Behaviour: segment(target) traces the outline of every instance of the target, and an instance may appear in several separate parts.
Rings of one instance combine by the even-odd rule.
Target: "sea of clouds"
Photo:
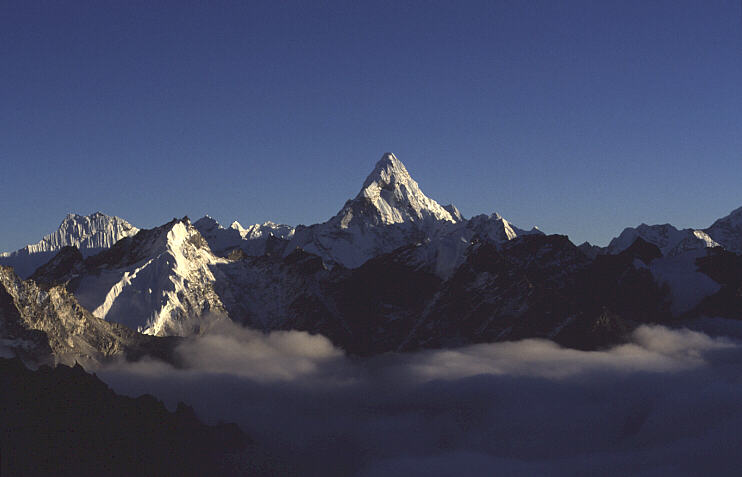
[[[604,351],[589,352],[566,349],[546,340],[530,340],[361,358],[347,356],[324,337],[293,330],[266,334],[221,321],[206,335],[186,341],[176,351],[184,366],[177,368],[159,361],[119,362],[96,371],[114,390],[129,395],[154,394],[172,407],[180,400],[192,405],[203,420],[237,422],[254,442],[240,457],[246,472],[256,475],[457,476],[502,475],[735,475],[742,441],[742,335],[739,323],[708,319],[697,331],[644,325],[635,331],[630,342]]]

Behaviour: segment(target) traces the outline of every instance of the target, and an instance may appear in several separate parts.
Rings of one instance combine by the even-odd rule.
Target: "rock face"
[[[163,403],[148,395],[132,398],[117,395],[96,377],[88,374],[79,366],[43,367],[36,371],[30,371],[18,360],[0,359],[0,441],[2,445],[1,475],[45,476],[130,475],[209,475],[215,471],[220,475],[241,475],[241,471],[230,465],[229,456],[247,448],[249,440],[235,425],[223,424],[208,426],[200,422],[191,408],[181,403],[175,412],[168,412]]]
[[[576,310],[569,292],[573,288],[577,272],[587,266],[589,261],[564,236],[530,236],[509,242],[500,248],[490,242],[482,242],[471,248],[464,263],[443,286],[404,342],[403,349],[456,346],[472,342],[484,342],[531,337],[553,337]]]
[[[0,348],[6,356],[17,356],[27,362],[40,364],[101,362],[119,356],[132,359],[147,354],[167,359],[174,343],[139,334],[117,323],[110,323],[96,317],[80,305],[76,298],[62,285],[41,287],[32,280],[22,280],[8,267],[0,267]]]
[[[742,256],[725,250],[716,249],[704,257],[697,260],[699,270],[721,286],[718,292],[705,297],[697,308],[697,314],[704,316],[719,317],[742,320]]]
[[[119,217],[110,216],[97,212],[87,216],[82,216],[75,214],[69,214],[62,222],[55,232],[46,236],[36,244],[32,244],[14,252],[7,252],[0,254],[0,265],[12,266],[18,275],[25,278],[29,276],[40,266],[45,263],[60,250],[67,246],[74,246],[85,256],[93,255],[112,246],[119,240],[137,233],[138,229]]]
[[[420,250],[425,244],[410,245],[376,257],[353,270],[338,266],[328,270],[318,256],[298,250],[286,257],[246,257],[218,266],[226,281],[217,281],[215,288],[232,319],[259,329],[298,329],[327,336],[337,345],[354,354],[371,355],[385,352],[457,346],[465,344],[536,337],[553,339],[571,346],[590,349],[618,342],[639,323],[670,320],[667,289],[656,282],[647,265],[661,255],[656,246],[640,241],[619,255],[602,255],[595,261],[586,256],[564,236],[532,234],[502,243],[478,240],[468,249],[465,260],[448,279],[441,279],[431,267],[420,266]]]
[[[708,228],[704,231],[727,250],[736,253],[742,253],[742,207],[731,212],[728,216],[721,218],[716,221]]]
[[[73,246],[65,246],[48,262],[40,267],[29,277],[36,282],[42,284],[51,284],[64,282],[81,271],[81,265],[84,260],[83,256],[77,247]]]

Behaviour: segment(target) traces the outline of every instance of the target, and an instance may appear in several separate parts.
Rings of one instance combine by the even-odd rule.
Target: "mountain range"
[[[97,212],[89,216],[67,215],[57,231],[20,250],[0,255],[0,273],[3,319],[0,337],[17,355],[49,354],[61,362],[80,359],[100,360],[121,354],[134,357],[149,353],[169,354],[166,337],[183,337],[206,332],[215,321],[230,320],[264,331],[296,329],[325,335],[349,353],[365,355],[534,337],[551,339],[568,346],[592,350],[619,342],[641,323],[674,323],[702,316],[742,317],[740,294],[742,282],[742,207],[704,229],[678,229],[669,224],[628,227],[606,247],[573,244],[565,235],[546,235],[537,228],[519,229],[497,213],[464,218],[454,205],[442,205],[425,195],[405,167],[392,153],[385,153],[354,196],[327,222],[295,227],[270,222],[244,227],[236,221],[226,228],[208,216],[192,222],[187,216],[143,231],[123,220]],[[81,345],[62,345],[72,340]]]

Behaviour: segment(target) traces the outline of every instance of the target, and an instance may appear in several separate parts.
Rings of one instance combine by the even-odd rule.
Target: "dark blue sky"
[[[124,217],[140,227],[160,225],[174,216],[210,214],[226,224],[236,219],[245,224],[270,220],[293,224],[325,221],[360,189],[361,183],[383,152],[395,151],[427,194],[442,203],[455,203],[466,216],[497,211],[516,224],[604,244],[624,228],[644,222],[703,227],[742,204],[742,16],[739,0],[677,1],[298,2],[108,2],[19,0],[0,2],[0,250],[15,249],[53,230],[67,212],[90,213],[97,210]]]

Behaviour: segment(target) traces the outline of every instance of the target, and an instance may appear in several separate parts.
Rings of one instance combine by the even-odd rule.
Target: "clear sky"
[[[739,0],[657,1],[572,1],[320,2],[55,1],[9,0],[0,3],[0,250],[13,250],[54,230],[67,212],[86,214],[97,211],[120,216],[143,228],[185,215],[195,219],[207,213],[227,224],[236,219],[244,225],[267,220],[304,225],[329,219],[356,192],[383,152],[394,151],[426,193],[441,203],[455,203],[465,216],[497,211],[520,227],[538,226],[547,233],[566,233],[576,244],[586,240],[603,245],[628,225],[669,222],[681,227],[704,227],[742,204],[742,17]]]

